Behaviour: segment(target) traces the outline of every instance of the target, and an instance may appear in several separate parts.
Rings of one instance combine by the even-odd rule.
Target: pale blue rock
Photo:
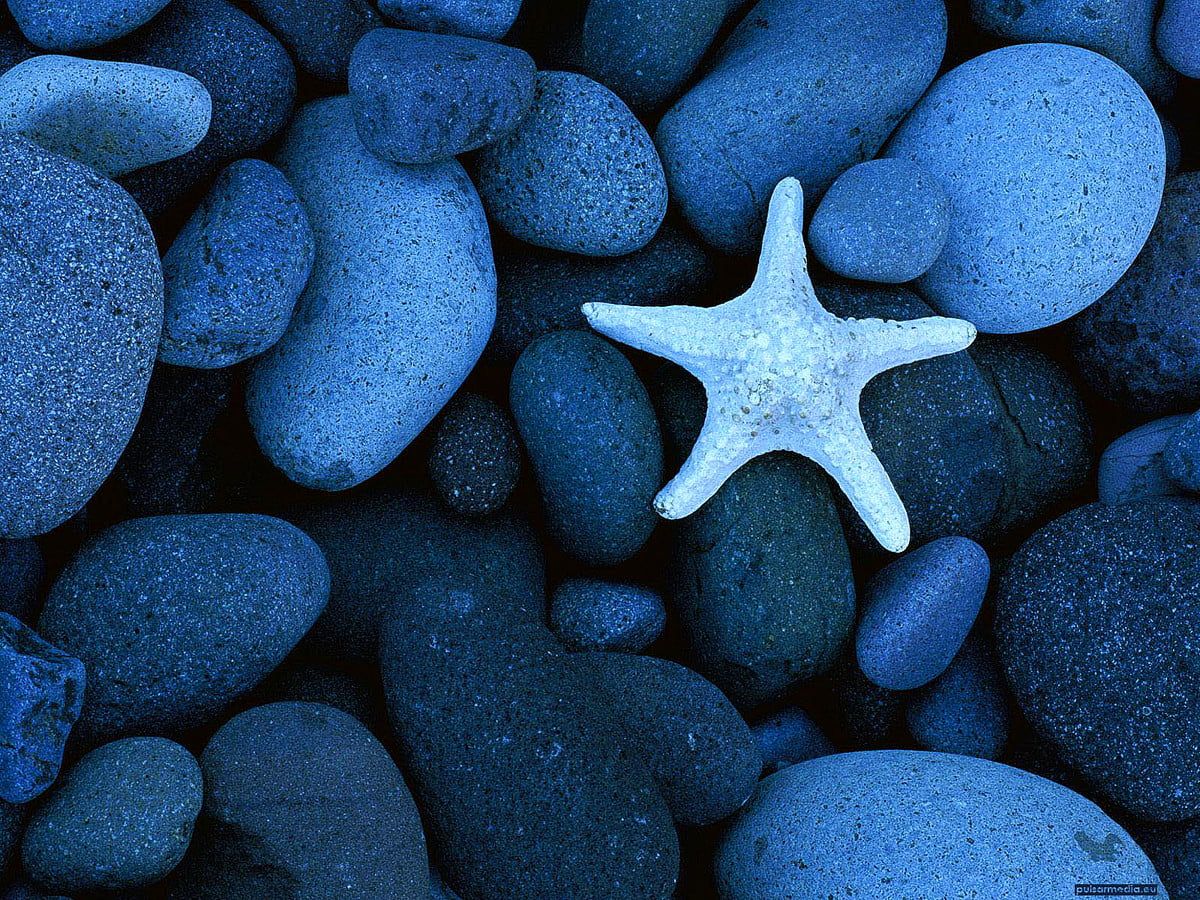
[[[762,763],[762,773],[765,777],[794,764],[834,753],[836,749],[817,724],[799,707],[791,707],[751,724],[751,732],[758,747]]]
[[[307,210],[317,243],[313,271],[285,336],[256,364],[247,386],[247,410],[259,444],[271,461],[293,480],[305,486],[329,490],[347,489],[371,477],[395,459],[457,390],[481,354],[494,321],[496,286],[487,222],[470,180],[455,160],[419,168],[400,166],[374,158],[358,140],[348,98],[343,96],[311,102],[297,113],[276,160]]]
[[[1157,48],[1167,63],[1181,74],[1191,78],[1200,78],[1200,0],[1164,0],[1156,31]]]
[[[724,44],[706,75],[662,118],[655,135],[673,197],[688,220],[706,241],[726,252],[756,252],[771,191],[783,176],[799,178],[811,207],[840,173],[858,162],[874,157],[886,138],[930,84],[940,66],[946,38],[946,10],[942,0],[760,0]]]
[[[907,722],[911,735],[923,749],[996,760],[1000,758],[1009,732],[1009,713],[1000,675],[994,656],[978,639],[969,638],[944,674],[918,693],[911,701],[907,710]]]
[[[944,246],[949,230],[951,209],[949,200],[938,182],[921,167],[906,160],[880,159],[860,163],[838,176],[815,211],[808,232],[808,245],[814,254],[830,271],[848,278],[883,283],[903,283],[916,278],[929,269]]]
[[[271,165],[256,159],[242,159],[225,169],[163,258],[165,314],[158,359],[173,365],[212,369],[232,365],[265,351],[280,338],[288,326],[296,301],[309,278],[314,256],[313,236],[304,208],[283,175]]]
[[[476,181],[491,218],[514,237],[541,247],[592,256],[620,256],[641,249],[655,236],[666,214],[668,195],[662,164],[646,130],[616,94],[594,80],[571,72],[540,72],[537,79],[532,108],[520,125],[506,138],[482,150],[476,160]]]
[[[909,690],[925,685],[947,669],[973,625],[986,595],[991,568],[987,554],[975,541],[960,537],[940,538],[902,556],[882,569],[867,587],[864,612],[856,636],[857,659],[864,674],[878,686],[895,691]]]
[[[1089,800],[1063,786],[1015,768],[967,756],[899,750],[831,755],[792,766],[762,781],[752,799],[718,843],[715,863],[717,890],[722,900],[762,900],[766,898],[919,898],[966,897],[1044,900],[1069,894],[1076,884],[1147,884],[1164,893],[1153,866],[1126,831]]]
[[[935,176],[949,195],[953,209],[948,243],[930,269],[915,283],[930,303],[945,314],[968,319],[985,332],[1025,332],[1056,324],[1094,303],[1124,274],[1144,244],[1157,214],[1165,179],[1165,150],[1162,129],[1153,106],[1133,78],[1113,62],[1089,50],[1058,44],[1027,44],[1001,48],[974,58],[941,76],[891,138],[884,155],[918,162]]]
[[[1189,420],[1190,416],[1178,415],[1158,419],[1138,427],[1113,441],[1100,456],[1097,478],[1098,496],[1103,503],[1124,503],[1156,497],[1177,495],[1181,492],[1169,479],[1163,465],[1162,452],[1173,434]]]
[[[0,132],[23,135],[46,149],[88,165],[111,178],[185,154],[198,145],[208,132],[212,111],[211,96],[200,82],[182,72],[139,64],[88,60],[69,56],[49,55],[34,57],[16,65],[0,76]]]
[[[1175,87],[1175,79],[1158,58],[1151,43],[1154,21],[1160,5],[1159,0],[1034,0],[1027,2],[1008,0],[970,0],[971,15],[976,25],[1007,43],[1028,42],[1053,42],[1080,46],[1108,57],[1132,75],[1150,96],[1160,101],[1168,100]]]
[[[380,0],[379,9],[390,20],[405,27],[417,30],[453,34],[490,40],[500,40],[513,25],[520,10],[522,0]]]
[[[640,653],[661,636],[666,623],[666,611],[662,597],[649,588],[588,578],[571,578],[560,584],[552,595],[550,609],[550,627],[560,641],[570,650],[596,650]]]
[[[72,51],[104,45],[131,32],[147,22],[166,6],[169,0],[91,0],[85,3],[78,0],[8,0],[8,9],[24,37],[39,48],[55,51]]]

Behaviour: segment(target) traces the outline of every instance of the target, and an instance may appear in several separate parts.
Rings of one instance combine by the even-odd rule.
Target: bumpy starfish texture
[[[735,471],[754,457],[777,450],[793,451],[813,460],[833,477],[880,544],[895,553],[907,548],[911,535],[907,512],[864,429],[859,410],[860,392],[873,377],[897,366],[966,349],[976,337],[976,328],[968,321],[938,316],[908,321],[840,319],[821,307],[808,274],[803,236],[803,194],[799,182],[789,177],[777,185],[770,203],[758,271],[748,292],[713,308],[677,306],[653,308],[589,302],[581,308],[594,329],[618,341],[680,364],[705,385],[708,403],[704,425],[685,465],[654,500],[655,509],[666,519],[685,518],[705,503]]]

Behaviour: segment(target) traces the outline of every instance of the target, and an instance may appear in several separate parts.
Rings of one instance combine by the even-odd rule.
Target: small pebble
[[[1200,418],[1193,414],[1183,422],[1180,427],[1171,433],[1162,451],[1162,466],[1168,479],[1176,486],[1188,492],[1196,493],[1200,492]]]
[[[423,164],[441,161],[492,144],[513,131],[527,114],[533,101],[536,67],[532,58],[522,50],[485,41],[380,27],[368,33],[356,45],[349,66],[349,90],[357,131],[365,147],[382,159],[405,164]]]
[[[940,253],[948,235],[951,209],[948,197],[934,178],[913,162],[896,159],[881,159],[860,163],[840,175],[825,194],[809,225],[808,240],[812,252],[828,269],[847,278],[884,283],[900,283],[913,280],[928,270]]]
[[[354,47],[363,36],[384,23],[372,4],[355,0],[247,0],[247,5],[280,39],[289,50],[303,71],[313,77],[327,82],[344,83]]]
[[[211,97],[200,82],[182,72],[130,63],[85,60],[68,56],[49,55],[34,57],[0,75],[0,132],[23,135],[48,150],[85,164],[112,178],[179,156],[195,148],[208,132],[212,108]]]
[[[1098,495],[1102,503],[1122,503],[1175,495],[1181,492],[1170,479],[1165,468],[1163,453],[1172,436],[1189,420],[1190,416],[1181,415],[1165,417],[1142,425],[1114,440],[1100,457],[1097,478]]]
[[[124,36],[147,22],[165,7],[170,0],[92,0],[88,2],[53,0],[8,0],[8,8],[23,35],[39,48],[55,51],[73,51],[101,46]]]
[[[212,368],[232,365],[265,351],[282,336],[311,271],[314,253],[313,237],[304,208],[281,172],[264,162],[246,158],[226,168],[162,259],[165,289],[164,327],[158,359],[173,365]]]
[[[25,803],[44,792],[57,777],[68,735],[78,719],[83,705],[86,676],[84,663],[43,639],[32,629],[6,613],[0,613],[0,802],[17,804]]]
[[[986,551],[968,538],[944,537],[911,551],[885,567],[869,584],[864,599],[864,610],[856,636],[857,659],[865,675],[880,687],[897,692],[924,686],[945,671],[954,658],[975,621],[985,597],[991,570]]]
[[[755,722],[751,727],[762,762],[762,776],[767,776],[791,765],[834,753],[836,749],[820,728],[804,711],[797,707],[791,707]]]
[[[516,485],[520,472],[520,448],[513,425],[504,411],[495,402],[476,394],[461,392],[447,406],[438,419],[429,457],[429,475],[441,499],[452,511],[469,516],[483,516],[496,512],[505,504]]]
[[[199,764],[187,750],[171,740],[150,737],[119,740],[99,747],[77,761],[32,814],[22,840],[22,861],[26,872],[41,886],[56,891],[122,890],[146,886],[168,875],[186,853],[203,799],[203,786]]]
[[[1179,73],[1189,78],[1200,78],[1200,2],[1196,0],[1164,0],[1157,24],[1156,45],[1164,60]]]
[[[666,610],[661,596],[649,588],[585,578],[571,578],[562,583],[554,590],[550,607],[550,628],[568,650],[616,651],[631,653],[641,653],[661,635],[666,623]]]
[[[978,640],[968,639],[947,670],[910,702],[907,712],[908,729],[919,746],[928,750],[996,760],[1001,757],[1009,730],[1009,714],[1000,674],[993,656]]]
[[[379,7],[384,16],[402,26],[423,31],[454,34],[494,41],[503,38],[516,20],[523,0],[380,0]]]

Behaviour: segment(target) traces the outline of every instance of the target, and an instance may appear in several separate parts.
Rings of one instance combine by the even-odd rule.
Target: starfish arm
[[[817,299],[808,271],[804,239],[803,190],[799,180],[789,177],[779,182],[771,197],[756,276],[749,292],[730,303],[755,306],[763,313],[769,314],[769,306],[778,305],[803,313],[809,319],[829,317]]]
[[[898,321],[877,319],[846,320],[847,329],[855,345],[861,348],[860,356],[864,381],[895,367],[964,350],[972,344],[977,334],[976,328],[972,323],[960,319],[935,316],[906,321]]]
[[[710,399],[709,410],[700,433],[687,459],[679,472],[655,497],[654,506],[659,515],[668,520],[680,519],[689,516],[707,502],[736,471],[757,454],[752,447],[752,439],[745,432],[731,430],[713,415],[713,405]]]
[[[646,307],[594,302],[583,304],[582,311],[592,328],[612,339],[649,353],[672,361],[694,372],[707,356],[700,341],[708,326],[709,309],[687,306]]]
[[[797,450],[817,461],[834,479],[866,526],[885,549],[897,553],[906,549],[911,537],[909,521],[905,507],[881,461],[875,453],[858,414],[854,411],[824,437],[818,449],[806,448]]]

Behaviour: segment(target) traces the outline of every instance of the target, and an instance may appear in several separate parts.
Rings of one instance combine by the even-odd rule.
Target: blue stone
[[[137,64],[87,60],[69,56],[47,55],[28,59],[0,75],[0,132],[23,135],[46,149],[85,164],[111,178],[179,156],[193,149],[206,135],[211,120],[211,98],[201,82],[178,71]]]
[[[1200,823],[1194,820],[1186,823],[1157,825],[1141,823],[1132,826],[1134,835],[1153,863],[1172,900],[1197,900],[1200,896]]]
[[[349,66],[349,91],[358,133],[365,147],[382,159],[409,164],[435,163],[490,144],[512,132],[527,114],[533,101],[536,67],[532,58],[521,49],[474,39],[384,28],[367,33],[354,49]]]
[[[550,534],[569,554],[591,564],[610,565],[625,561],[642,547],[658,523],[651,501],[663,483],[662,439],[650,398],[629,361],[615,347],[600,337],[581,331],[556,331],[538,339],[523,352],[513,371],[510,392],[511,409],[541,491]]]
[[[998,760],[1004,749],[1009,729],[1009,712],[1000,674],[992,653],[978,639],[968,639],[947,670],[910,702],[907,712],[908,729],[919,746],[928,750]]]
[[[83,662],[43,639],[32,629],[6,613],[0,613],[0,736],[0,805],[25,803],[44,792],[58,775],[68,734],[79,718],[83,704],[86,675]]]
[[[1168,476],[1163,463],[1163,451],[1172,435],[1186,423],[1190,417],[1180,415],[1162,418],[1142,425],[1114,440],[1100,457],[1097,476],[1098,495],[1102,503],[1121,503],[1177,495],[1181,492]]]
[[[513,25],[520,10],[522,0],[379,0],[379,8],[388,19],[402,26],[422,31],[455,34],[488,40],[500,40]]]
[[[0,801],[0,872],[7,872],[9,864],[20,841],[23,825],[24,811],[21,806]]]
[[[1110,58],[1133,76],[1155,101],[1168,101],[1175,88],[1175,79],[1158,58],[1152,45],[1152,34],[1159,5],[1158,0],[1040,0],[1028,3],[1005,0],[970,0],[971,17],[980,28],[1006,43],[1053,42],[1083,47]]]
[[[620,651],[639,654],[660,637],[666,623],[666,612],[662,597],[654,591],[644,587],[586,578],[571,578],[561,583],[554,591],[550,606],[550,626],[556,637],[570,650]]]
[[[790,707],[753,723],[751,729],[757,745],[762,762],[762,775],[767,776],[791,765],[834,753],[836,749],[820,728],[804,711],[797,707]]]
[[[1171,433],[1162,452],[1162,466],[1168,479],[1176,486],[1188,492],[1200,492],[1200,421],[1195,414],[1186,419],[1178,429]]]
[[[45,574],[44,560],[36,542],[29,538],[14,540],[0,539],[0,610],[26,623],[35,621],[41,598],[41,590]]]
[[[635,303],[642,305],[695,304],[713,283],[717,269],[712,258],[694,238],[667,222],[646,247],[629,255],[613,258],[595,258],[535,249],[527,245],[497,247],[498,296],[496,324],[484,358],[511,364],[532,341],[551,330],[588,328],[580,307],[589,302]]]
[[[567,72],[538,73],[532,110],[510,136],[482,150],[476,159],[476,181],[491,218],[514,237],[538,246],[592,256],[619,256],[643,248],[660,228],[667,209],[667,187],[659,157],[648,134],[625,104],[609,89],[584,76]]]
[[[365,725],[377,737],[386,740],[390,734],[384,714],[382,692],[374,678],[369,686],[359,678],[337,669],[309,663],[286,663],[268,677],[253,693],[254,705],[284,701],[324,704],[347,713]]]
[[[718,841],[715,864],[716,885],[723,900],[775,897],[929,897],[958,896],[1044,898],[1059,896],[1076,884],[1147,884],[1163,891],[1153,866],[1123,828],[1087,798],[1044,778],[990,761],[950,754],[893,750],[837,754],[791,766],[761,782],[749,805]]]
[[[149,21],[167,5],[168,0],[96,0],[86,3],[73,0],[9,0],[8,9],[24,37],[39,48],[54,51],[73,51],[101,46],[124,36]]]
[[[110,891],[137,888],[159,881],[178,865],[188,847],[205,792],[199,764],[185,748],[168,739],[148,737],[119,740],[97,748],[75,763],[33,812],[22,839],[22,861],[25,872],[42,887],[61,892]]]
[[[707,74],[663,117],[655,134],[673,197],[691,224],[708,243],[726,252],[757,252],[769,196],[784,176],[798,177],[812,205],[842,171],[875,155],[890,132],[921,95],[939,70],[946,39],[946,10],[941,0],[866,0],[848,5],[841,0],[763,0],[753,7],[719,51]]]
[[[341,711],[319,703],[285,702],[255,707],[231,718],[215,733],[200,756],[206,798],[190,852],[172,880],[172,896],[208,900],[242,900],[289,897],[424,898],[429,890],[427,852],[419,814],[401,773],[388,751],[357,719]]]
[[[327,82],[344,83],[354,47],[366,33],[385,24],[372,4],[355,0],[247,0],[247,5],[275,33],[292,54],[302,71],[313,77]]]
[[[1189,665],[1200,622],[1200,503],[1183,499],[1156,499],[1124,504],[1091,504],[1065,514],[1032,535],[1011,559],[994,594],[996,647],[1006,678],[1028,723],[1099,792],[1143,820],[1176,821],[1200,815],[1200,787],[1194,775],[1200,763],[1200,744],[1193,724],[1200,708],[1200,686]]]
[[[460,392],[447,406],[439,418],[429,454],[429,475],[441,500],[454,512],[464,515],[482,516],[496,512],[506,503],[516,485],[520,472],[520,448],[513,425],[506,414],[495,402],[476,394]]]
[[[859,749],[894,746],[903,721],[903,694],[882,688],[867,678],[858,665],[855,652],[852,647],[838,662],[831,673],[833,702],[838,714],[839,722],[849,738],[850,746]]]
[[[1155,226],[1142,252],[1124,277],[1096,303],[1071,323],[1071,348],[1086,383],[1101,396],[1143,416],[1195,409],[1200,403],[1200,233],[1194,224],[1200,216],[1200,173],[1185,173],[1169,179]]]
[[[41,149],[22,138],[0,137],[0,218],[6,225],[0,240],[0,391],[0,460],[0,537],[24,537],[48,532],[78,512],[108,476],[129,439],[140,414],[154,358],[162,317],[162,278],[155,240],[145,219],[126,193],[87,167]]]
[[[223,172],[163,258],[165,314],[158,359],[173,365],[214,368],[232,365],[267,350],[282,336],[290,320],[295,303],[309,278],[314,256],[313,236],[304,208],[283,175],[272,166],[259,160],[247,159],[233,164]]]
[[[1158,22],[1155,36],[1157,47],[1167,64],[1188,78],[1200,78],[1200,3],[1195,0],[1164,0]]]
[[[579,54],[582,71],[611,89],[635,110],[652,110],[675,98],[684,87],[715,38],[728,12],[729,0],[594,0],[588,4],[582,28]]]
[[[748,725],[721,691],[700,675],[675,662],[635,654],[591,652],[574,658],[611,702],[613,720],[619,723],[633,751],[645,761],[676,823],[695,828],[727,818],[742,806],[751,794],[760,774],[761,761]]]
[[[354,128],[349,101],[345,96],[311,102],[296,114],[277,160],[307,210],[316,238],[316,263],[286,335],[256,362],[247,384],[247,411],[259,443],[267,457],[291,479],[307,487],[342,491],[370,478],[394,460],[452,396],[481,355],[495,316],[495,276],[487,224],[475,190],[459,163],[453,161],[422,167],[404,167],[378,160],[363,147]]]
[[[200,81],[212,98],[212,119],[204,139],[191,151],[166,162],[140,169],[122,178],[121,182],[150,217],[157,217],[173,207],[196,188],[203,188],[223,167],[240,158],[251,156],[281,129],[291,114],[296,92],[296,72],[290,56],[276,38],[245,13],[223,0],[172,0],[158,17],[123,41],[105,49],[115,59],[181,71]]]
[[[936,180],[915,163],[897,159],[881,159],[860,163],[840,175],[825,194],[809,225],[808,242],[813,254],[831,271],[846,278],[885,283],[900,283],[913,280],[929,269],[942,249],[947,238],[951,212],[949,200]]]
[[[866,677],[887,690],[906,691],[925,685],[944,672],[954,658],[975,621],[987,591],[991,568],[986,551],[972,540],[959,537],[947,537],[930,542],[890,563],[873,578],[865,591],[864,609],[856,637],[857,660]]]
[[[379,653],[390,721],[398,739],[399,756],[422,811],[432,851],[452,889],[466,897],[559,898],[668,897],[678,875],[679,847],[671,815],[645,763],[633,749],[628,732],[610,713],[608,700],[542,622],[514,609],[512,599],[473,582],[469,572],[445,571],[396,591],[381,628]]]
[[[1059,44],[1028,44],[999,48],[962,64],[937,80],[890,139],[884,155],[916,162],[934,175],[951,199],[951,231],[942,253],[916,284],[931,304],[945,314],[968,319],[987,332],[1025,332],[1056,324],[1093,304],[1130,266],[1149,234],[1162,194],[1166,158],[1162,130],[1155,110],[1133,78],[1111,61],[1091,51]]]
[[[86,544],[54,582],[38,626],[45,637],[80,657],[88,669],[88,695],[78,729],[89,743],[131,734],[167,734],[211,721],[234,699],[250,690],[283,660],[323,610],[329,595],[329,569],[318,546],[300,530],[279,519],[259,514],[165,516],[128,520],[106,530]]]

